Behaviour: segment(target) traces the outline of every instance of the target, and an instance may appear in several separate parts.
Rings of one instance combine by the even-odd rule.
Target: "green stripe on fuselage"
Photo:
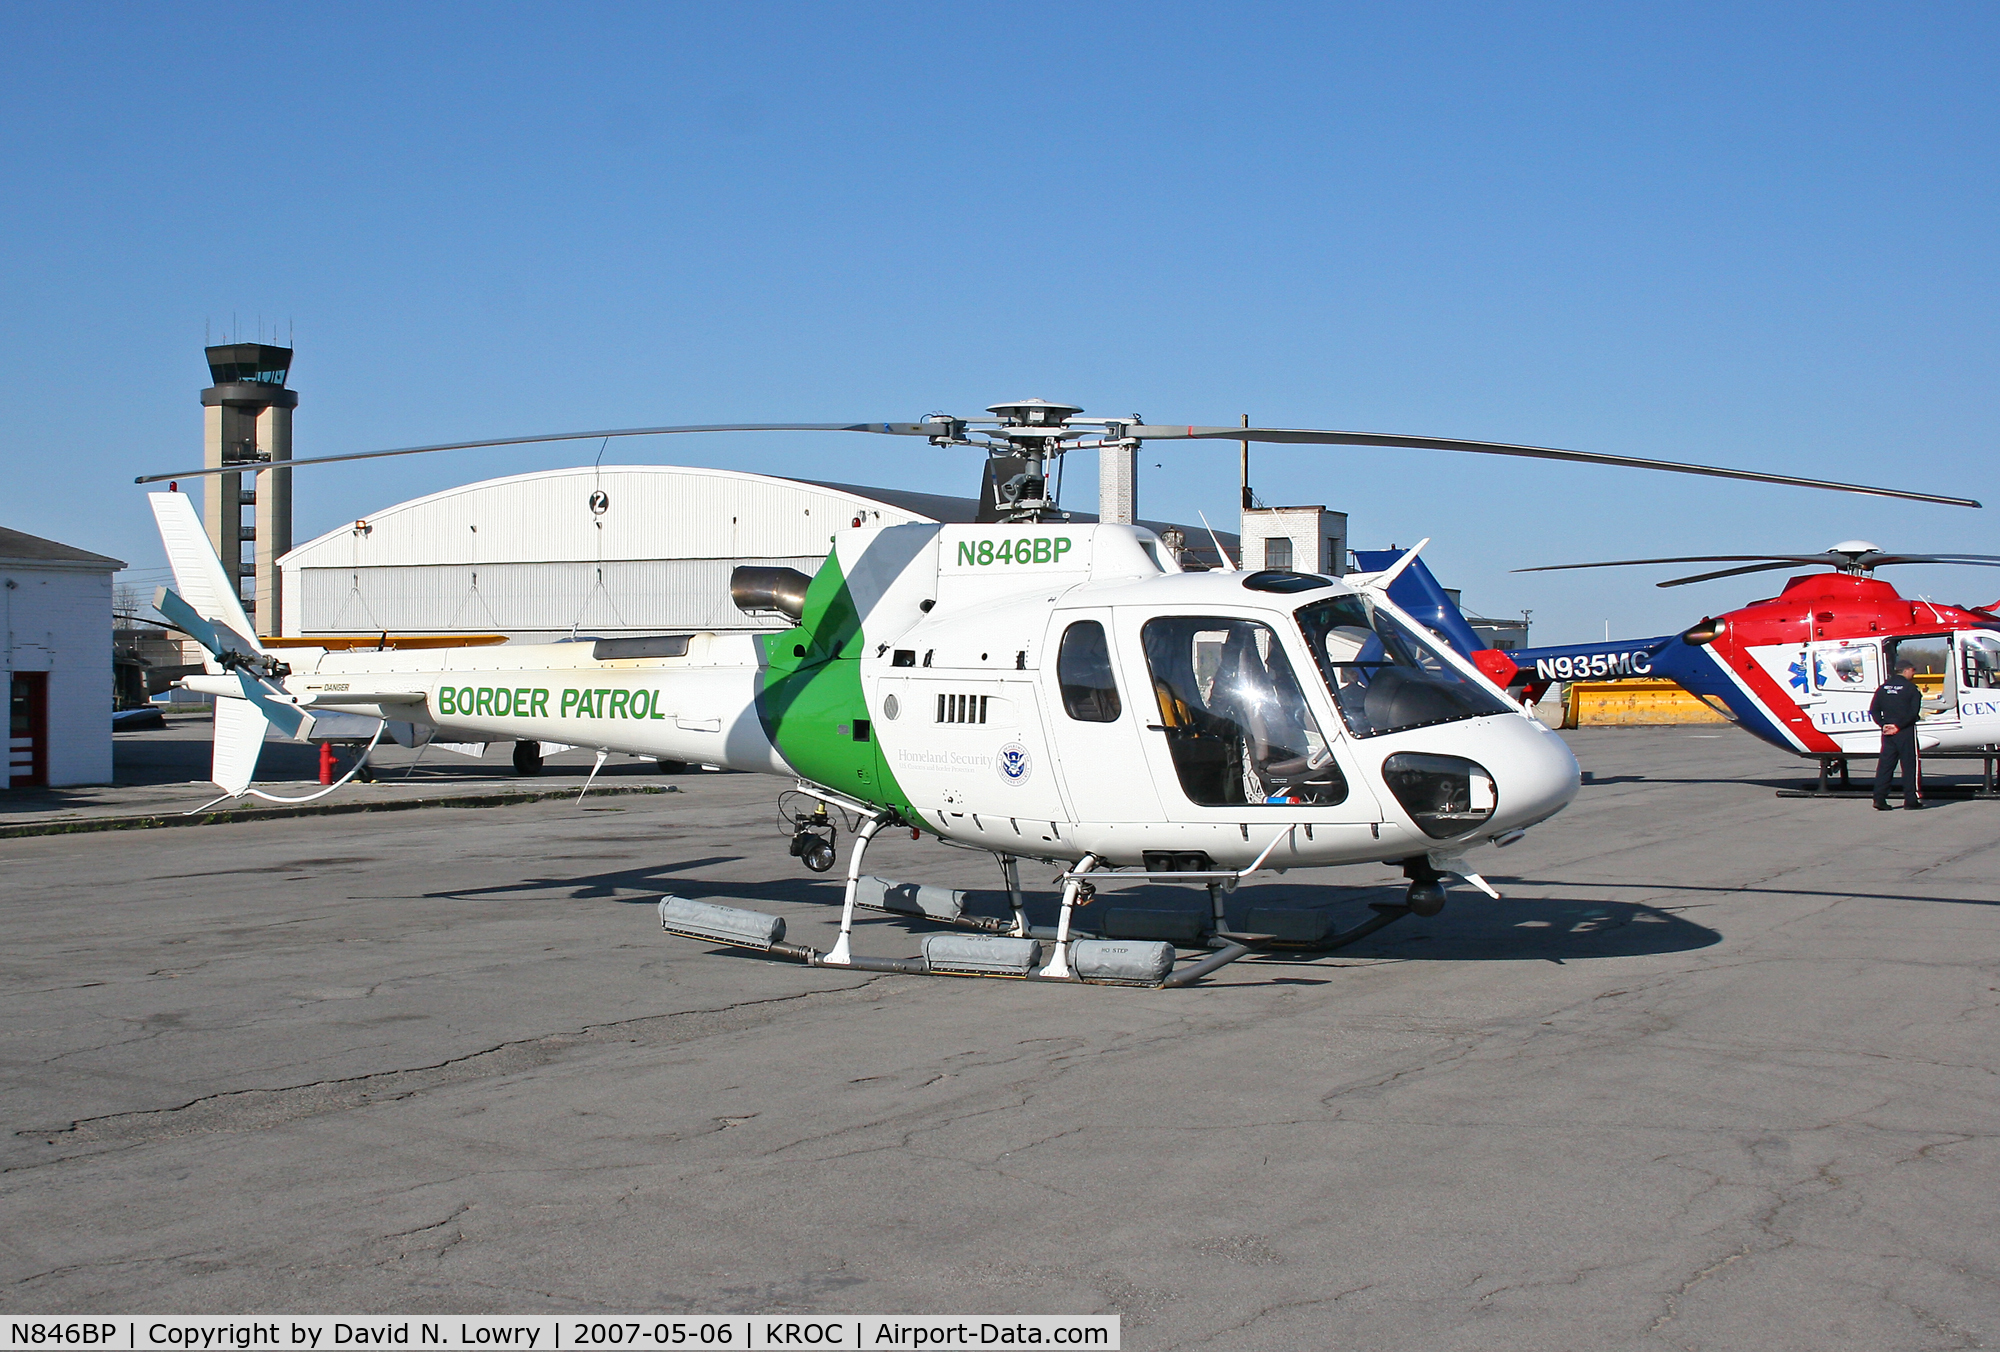
[[[881,756],[873,727],[861,742],[854,738],[854,724],[869,719],[859,674],[859,660],[866,646],[860,616],[835,552],[830,554],[808,588],[800,624],[789,631],[757,636],[762,665],[757,703],[759,717],[773,745],[802,777],[872,803],[896,809],[908,820],[917,820],[914,809]]]

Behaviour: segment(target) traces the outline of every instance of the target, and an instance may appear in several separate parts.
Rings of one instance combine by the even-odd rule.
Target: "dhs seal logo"
[[[1011,784],[1022,784],[1028,780],[1032,771],[1032,761],[1028,749],[1019,742],[1010,742],[999,749],[996,755],[996,768],[1002,779]]]

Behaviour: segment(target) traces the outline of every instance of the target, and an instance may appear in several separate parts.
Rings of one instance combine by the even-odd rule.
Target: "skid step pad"
[[[966,893],[961,890],[918,884],[900,883],[866,874],[856,881],[855,905],[864,908],[901,914],[949,923],[958,921],[962,916]]]
[[[662,926],[666,932],[703,941],[767,951],[783,941],[785,933],[784,918],[746,909],[666,895],[658,905]]]
[[[1160,985],[1172,970],[1176,959],[1175,947],[1169,942],[1095,939],[1081,939],[1071,942],[1069,962],[1077,978],[1090,983],[1154,987]]]
[[[1025,978],[1037,961],[1039,946],[1033,939],[951,934],[930,934],[923,941],[923,956],[929,971],[935,974]]]

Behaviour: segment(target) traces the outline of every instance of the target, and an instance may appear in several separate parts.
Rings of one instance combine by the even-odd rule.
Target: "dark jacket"
[[[1871,717],[1879,724],[1893,724],[1900,728],[1913,726],[1918,720],[1923,696],[1920,687],[1910,678],[1897,674],[1878,687],[1870,706]]]

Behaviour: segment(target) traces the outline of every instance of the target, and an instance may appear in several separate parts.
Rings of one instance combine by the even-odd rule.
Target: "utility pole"
[[[1241,508],[1246,511],[1253,507],[1253,495],[1249,478],[1249,465],[1250,443],[1248,439],[1244,439],[1240,444]],[[1248,413],[1241,415],[1241,426],[1246,429],[1251,425]]]

